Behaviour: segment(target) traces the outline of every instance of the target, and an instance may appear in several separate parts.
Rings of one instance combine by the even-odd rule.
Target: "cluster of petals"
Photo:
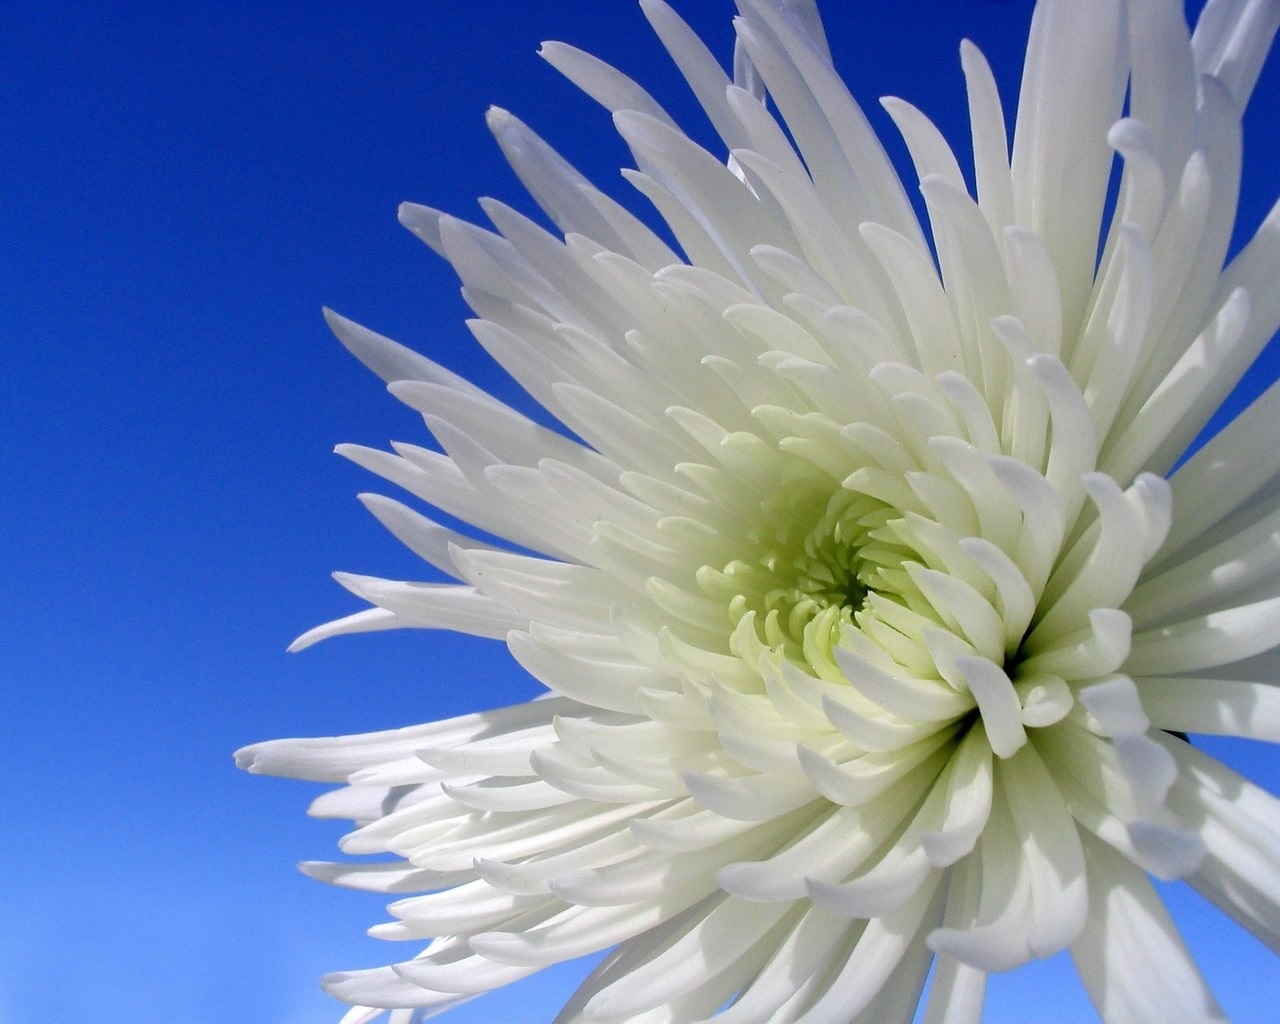
[[[561,961],[609,950],[558,1018],[561,1024],[832,1024],[980,1020],[986,976],[1068,948],[1100,1016],[1112,1022],[1224,1019],[1149,879],[1183,879],[1267,944],[1280,947],[1280,802],[1185,740],[1187,732],[1280,741],[1280,385],[1183,462],[1178,462],[1280,323],[1280,206],[1228,261],[1242,162],[1241,116],[1280,18],[1276,0],[1210,0],[1193,35],[1174,0],[1043,0],[1035,12],[1012,140],[990,66],[971,43],[960,48],[972,130],[974,198],[948,142],[920,111],[898,98],[881,101],[910,150],[927,224],[834,67],[812,2],[741,0],[732,76],[662,0],[640,0],[645,14],[714,125],[724,150],[703,149],[633,80],[572,46],[546,43],[541,55],[610,112],[637,165],[624,175],[666,222],[666,239],[592,185],[512,114],[493,110],[489,124],[509,162],[557,230],[553,234],[499,201],[482,201],[491,230],[407,203],[400,220],[458,271],[478,341],[565,430],[543,427],[435,363],[334,314],[333,331],[424,420],[436,445],[340,451],[466,529],[455,529],[387,496],[363,496],[370,511],[447,582],[338,577],[371,607],[300,638],[413,626],[500,638],[547,694],[522,705],[374,735],[263,742],[239,754],[248,770],[338,783],[312,813],[355,821],[342,851],[380,858],[304,865],[317,879],[397,895],[375,936],[420,941],[401,963],[326,978],[354,1024],[382,1015],[405,1024]]]

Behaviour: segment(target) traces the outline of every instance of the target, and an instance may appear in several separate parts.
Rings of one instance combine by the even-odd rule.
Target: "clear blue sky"
[[[334,568],[397,577],[421,570],[354,500],[377,482],[330,453],[334,443],[421,439],[421,424],[330,338],[318,314],[325,303],[501,391],[508,387],[473,348],[450,270],[395,223],[396,204],[407,198],[473,217],[475,195],[490,194],[529,208],[482,123],[491,102],[516,111],[615,196],[628,197],[616,168],[628,160],[605,115],[534,56],[540,39],[561,38],[605,57],[639,78],[674,111],[688,111],[688,99],[630,0],[437,3],[227,3],[204,5],[53,0],[0,6],[0,521],[5,586],[0,597],[0,797],[0,1023],[321,1024],[342,1012],[315,984],[324,971],[386,962],[401,951],[363,937],[383,901],[318,885],[293,871],[295,860],[327,858],[340,829],[303,818],[313,788],[236,773],[230,751],[258,738],[380,729],[520,699],[533,691],[497,644],[420,633],[343,638],[291,657],[283,649],[300,631],[359,606],[327,576]],[[835,59],[882,131],[892,131],[874,99],[889,92],[912,99],[961,143],[963,90],[956,45],[967,34],[988,52],[1012,108],[1029,0],[827,0]],[[1175,907],[1223,1000],[1242,1022],[1271,1020],[1280,973],[1269,953],[1196,899],[1177,896]],[[1068,965],[1053,961],[992,986],[990,1020],[1091,1020]],[[1252,229],[1280,189],[1280,78],[1273,60],[1248,121],[1244,222]],[[549,1020],[573,981],[568,969],[462,1008],[447,1020],[515,1024]],[[675,3],[726,59],[731,49],[728,0]],[[1278,785],[1271,751],[1243,750],[1229,754]]]

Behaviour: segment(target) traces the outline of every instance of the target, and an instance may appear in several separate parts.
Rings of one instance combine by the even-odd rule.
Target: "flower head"
[[[1224,269],[1241,164],[1240,117],[1280,17],[1271,0],[1210,0],[1193,36],[1170,0],[1043,0],[1035,14],[1011,152],[994,77],[975,46],[961,47],[972,125],[977,199],[938,129],[905,101],[884,101],[915,162],[927,226],[831,63],[815,7],[804,0],[741,0],[732,80],[663,0],[641,0],[646,14],[715,125],[728,154],[699,148],[638,85],[575,48],[548,43],[544,57],[610,111],[638,166],[626,176],[665,220],[676,248],[593,187],[515,117],[496,110],[489,123],[512,166],[561,234],[486,200],[492,231],[410,204],[401,221],[456,267],[475,315],[473,335],[568,431],[541,427],[440,366],[334,314],[332,329],[424,419],[441,450],[397,443],[394,454],[348,446],[348,457],[504,546],[454,531],[387,497],[369,507],[396,536],[456,584],[340,578],[373,607],[302,637],[398,627],[441,628],[499,638],[549,692],[528,704],[381,734],[262,743],[239,754],[249,770],[342,783],[313,810],[357,822],[342,849],[399,860],[308,866],[330,882],[401,895],[374,934],[429,943],[404,963],[326,980],[359,1023],[390,1007],[396,1024],[584,953],[612,949],[564,1011],[562,1022],[875,1022],[910,1019],[977,1021],[987,975],[1069,947],[1090,995],[1107,1021],[1221,1019],[1148,877],[1184,878],[1267,943],[1280,941],[1280,805],[1179,736],[1188,731],[1280,740],[1274,652],[1280,637],[1280,454],[1276,387],[1183,464],[1177,462],[1280,322],[1280,211]],[[1107,185],[1116,159],[1123,170],[1110,216]]]

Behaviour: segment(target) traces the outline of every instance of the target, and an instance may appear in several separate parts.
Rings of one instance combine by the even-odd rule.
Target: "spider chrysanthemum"
[[[611,949],[558,1019],[563,1022],[873,1023],[978,1021],[987,975],[1067,948],[1105,1021],[1219,1021],[1222,1017],[1148,878],[1182,878],[1271,946],[1280,942],[1280,803],[1182,739],[1183,732],[1280,739],[1280,410],[1276,386],[1182,464],[1181,457],[1280,323],[1280,209],[1227,264],[1241,164],[1241,114],[1280,18],[1276,0],[1210,0],[1193,36],[1174,0],[1043,0],[1034,16],[1012,146],[990,67],[972,44],[961,49],[972,127],[976,200],[943,136],[909,103],[884,101],[915,162],[927,225],[834,69],[811,1],[741,0],[732,77],[662,0],[640,2],[716,129],[725,150],[703,150],[631,79],[566,44],[547,44],[542,56],[610,111],[637,164],[626,176],[665,221],[672,244],[592,186],[514,116],[495,110],[489,121],[506,157],[559,232],[486,200],[492,231],[410,204],[400,219],[459,272],[478,341],[566,430],[539,426],[440,366],[336,315],[334,332],[422,416],[440,448],[343,449],[351,459],[506,547],[450,529],[387,497],[366,502],[395,535],[456,584],[340,577],[373,607],[302,637],[409,626],[500,637],[548,694],[520,706],[374,735],[261,743],[240,753],[249,770],[343,783],[313,810],[357,822],[342,849],[400,859],[307,866],[316,878],[399,895],[376,935],[427,942],[391,967],[331,976],[326,987],[363,1023],[386,1009],[401,1024],[569,958]]]

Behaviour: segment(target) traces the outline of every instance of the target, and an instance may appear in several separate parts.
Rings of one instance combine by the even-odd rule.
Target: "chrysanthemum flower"
[[[331,327],[424,421],[441,448],[343,449],[356,462],[502,545],[457,532],[390,498],[366,498],[373,514],[454,584],[339,578],[374,607],[306,634],[297,646],[339,633],[416,626],[500,638],[548,693],[524,705],[368,736],[267,742],[240,752],[249,770],[341,783],[313,812],[357,822],[342,850],[400,860],[308,865],[308,874],[336,883],[401,895],[374,935],[430,943],[404,963],[327,979],[354,1024],[390,1008],[397,1024],[582,954],[611,949],[558,1019],[563,1022],[890,1022],[979,1020],[987,975],[1067,948],[1106,1021],[1211,1021],[1222,1017],[1148,878],[1183,879],[1271,946],[1280,942],[1280,804],[1181,737],[1189,732],[1280,740],[1280,502],[1279,385],[1183,463],[1177,462],[1280,323],[1280,207],[1225,268],[1241,166],[1241,115],[1280,17],[1276,0],[1211,0],[1192,36],[1174,0],[1044,0],[1035,13],[1010,155],[1000,97],[982,54],[963,45],[978,198],[938,130],[907,102],[884,100],[912,155],[929,217],[922,227],[899,177],[832,65],[815,9],[803,0],[741,0],[732,79],[663,0],[640,2],[728,151],[703,150],[633,81],[573,47],[548,43],[542,56],[610,111],[638,166],[626,178],[658,209],[676,248],[601,193],[512,115],[495,110],[489,123],[511,165],[561,233],[554,236],[499,202],[484,202],[492,231],[410,204],[400,218],[462,277],[476,339],[566,430],[539,426],[442,367],[334,314]],[[1111,216],[1107,188],[1115,160],[1123,169]]]

